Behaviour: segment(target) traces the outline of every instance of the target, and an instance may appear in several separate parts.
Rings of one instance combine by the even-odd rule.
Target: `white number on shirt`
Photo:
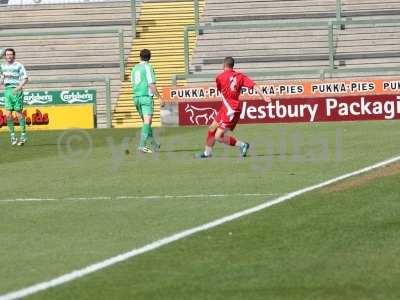
[[[235,74],[234,76],[230,77],[230,87],[231,91],[236,91],[236,87],[237,81]]]
[[[136,71],[134,75],[134,80],[136,85],[138,85],[141,81],[141,75],[140,71]]]

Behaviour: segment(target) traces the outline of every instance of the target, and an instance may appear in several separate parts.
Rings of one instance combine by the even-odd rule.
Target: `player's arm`
[[[221,92],[222,92],[221,85],[219,79],[219,77],[217,77],[216,80],[216,86],[218,91]]]
[[[150,89],[152,93],[160,99],[161,99],[161,96],[157,88],[156,83],[156,78],[154,70],[152,66],[147,66],[146,73],[147,78],[149,86]]]
[[[22,90],[25,85],[26,85],[28,81],[28,77],[26,77],[22,79],[18,86],[14,88],[14,90],[15,92],[20,91]]]
[[[250,78],[244,75],[243,76],[243,86],[244,86],[248,88],[254,89],[262,99],[266,102],[270,102],[271,100],[271,98],[267,95],[264,94],[259,86],[254,83]]]
[[[4,76],[1,65],[0,68],[0,86],[1,88],[4,84]],[[0,56],[1,58],[1,53]]]
[[[161,101],[159,102],[161,102],[160,106],[163,108],[165,105],[165,104],[162,99],[161,94],[159,92],[155,83],[153,83],[149,85],[150,88],[153,94],[157,96]]]
[[[130,82],[131,80],[131,87],[133,88],[135,84],[135,70],[133,67],[131,70]]]
[[[19,84],[14,90],[14,92],[21,91],[25,85],[26,85],[28,81],[28,77],[25,69],[23,65],[21,65],[20,72],[20,78],[22,78],[22,79]]]
[[[161,98],[161,94],[159,92],[155,83],[151,83],[149,86],[152,93],[158,97],[160,100]]]
[[[254,89],[261,97],[265,102],[271,102],[271,98],[267,95],[264,94],[259,86],[255,85],[254,84]]]
[[[221,93],[222,96],[222,88],[220,80],[220,76],[217,76],[216,79],[216,87],[218,92]]]

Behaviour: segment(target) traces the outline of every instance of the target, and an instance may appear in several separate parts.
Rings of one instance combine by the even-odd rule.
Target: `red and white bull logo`
[[[188,117],[191,124],[194,125],[207,125],[211,123],[215,118],[217,114],[217,110],[213,108],[209,107],[198,107],[192,104],[186,104],[185,110],[184,110]]]

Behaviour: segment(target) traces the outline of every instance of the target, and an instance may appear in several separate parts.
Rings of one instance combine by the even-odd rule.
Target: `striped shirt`
[[[0,66],[0,76],[2,81],[5,86],[8,86],[15,87],[19,85],[21,81],[28,78],[27,72],[22,64],[18,62],[13,62],[12,64],[2,63]]]

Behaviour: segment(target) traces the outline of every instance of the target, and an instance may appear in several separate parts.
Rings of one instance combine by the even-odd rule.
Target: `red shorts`
[[[223,106],[222,106],[219,111],[214,120],[218,123],[218,128],[224,129],[228,129],[232,131],[233,131],[240,118],[240,111],[236,111],[233,115],[228,116],[227,113],[227,109]]]

